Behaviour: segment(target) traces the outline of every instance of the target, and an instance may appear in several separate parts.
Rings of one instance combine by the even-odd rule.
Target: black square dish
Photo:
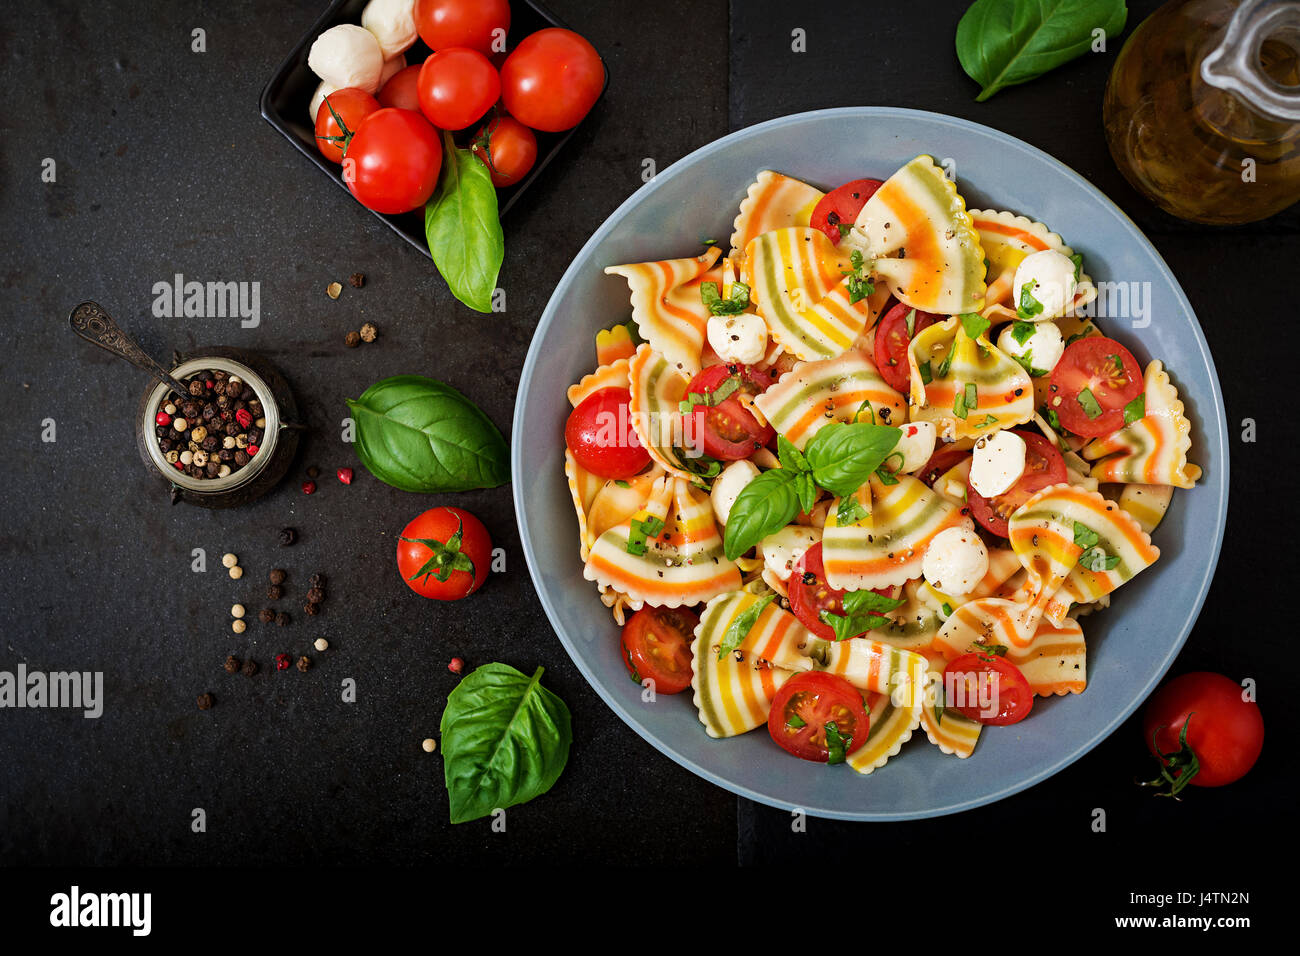
[[[322,32],[336,25],[346,23],[358,24],[367,0],[333,0],[329,7],[303,36],[276,71],[262,92],[260,103],[261,115],[297,149],[345,191],[341,167],[325,159],[317,150],[313,127],[308,124],[308,106],[320,81],[310,70],[307,61],[311,45]],[[538,157],[531,171],[515,185],[498,190],[499,213],[503,217],[563,148],[574,132],[575,128],[557,133],[535,131],[538,145]],[[536,0],[511,0],[511,24],[506,46],[511,49],[526,36],[546,27],[568,27]],[[424,232],[422,211],[417,211],[396,215],[373,213],[424,255],[429,255]],[[432,52],[419,40],[406,54],[408,65],[422,62]],[[608,68],[604,85],[608,86]]]

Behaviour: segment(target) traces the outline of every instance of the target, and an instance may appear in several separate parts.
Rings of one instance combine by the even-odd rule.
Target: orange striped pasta
[[[730,258],[738,264],[743,260],[748,245],[757,236],[774,230],[797,226],[808,226],[813,209],[825,194],[808,184],[776,172],[766,170],[759,172],[755,182],[750,185],[733,224],[733,233],[730,239]]]
[[[569,387],[567,397],[571,405],[575,407],[592,394],[602,389],[613,387],[626,389],[630,388],[629,362],[627,358],[619,358],[610,363],[602,365],[594,372],[585,376],[576,384]]]
[[[1201,468],[1186,462],[1191,443],[1190,424],[1184,414],[1184,406],[1160,361],[1151,361],[1145,372],[1145,416],[1107,436],[1094,440],[1083,449],[1083,457],[1095,462],[1090,474],[1099,481],[1173,486],[1186,489],[1192,488],[1201,475]]]
[[[946,662],[942,655],[932,653],[927,656],[927,684],[921,714],[921,725],[930,741],[944,753],[964,759],[973,753],[983,726],[980,722],[967,717],[957,711],[945,707],[945,696],[942,678]]]
[[[630,359],[635,352],[636,345],[628,324],[620,324],[606,330],[599,331],[596,336],[597,363],[602,366],[612,364],[621,359]]]
[[[849,351],[836,358],[822,361],[798,363],[775,384],[755,399],[755,405],[773,427],[801,450],[820,429],[831,422],[873,421],[885,424],[902,424],[906,419],[906,399],[884,382],[871,359],[858,351]]]
[[[846,762],[858,773],[867,775],[882,767],[892,757],[896,755],[920,725],[924,695],[920,688],[906,700],[894,694],[869,692],[863,696],[869,716],[868,742],[860,749],[848,755]],[[924,677],[924,667],[914,674],[918,689]],[[919,658],[923,666],[925,658]]]
[[[690,480],[694,476],[683,467],[684,439],[679,403],[685,398],[691,378],[647,344],[642,344],[629,363],[629,373],[631,397],[629,408],[633,427],[640,441],[653,460],[675,476]]]
[[[642,337],[658,352],[679,367],[693,374],[699,370],[709,314],[701,299],[700,282],[722,252],[714,245],[701,255],[689,258],[610,266],[604,272],[625,276],[631,291],[632,316]]]

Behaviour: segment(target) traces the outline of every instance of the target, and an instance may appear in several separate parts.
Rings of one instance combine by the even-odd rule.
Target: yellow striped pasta
[[[859,351],[849,351],[839,357],[822,361],[798,363],[775,384],[755,399],[755,405],[773,427],[801,450],[822,427],[833,422],[875,421],[884,424],[900,425],[907,419],[905,399],[885,383],[871,360]]]
[[[1184,415],[1184,406],[1160,361],[1151,361],[1145,372],[1145,416],[1107,436],[1094,440],[1083,449],[1084,457],[1095,462],[1090,474],[1101,482],[1128,482],[1152,485],[1169,485],[1186,489],[1192,488],[1201,475],[1201,468],[1186,461],[1191,444],[1190,423]]]
[[[1166,485],[1128,484],[1123,486],[1118,502],[1121,508],[1134,517],[1143,531],[1149,534],[1155,529],[1163,518],[1171,502],[1173,491],[1172,486]]]
[[[794,615],[784,610],[775,602],[771,602],[763,610],[748,632],[738,649],[745,658],[764,661],[780,669],[796,671],[813,669],[814,662],[807,654],[809,642],[813,637]],[[697,635],[704,637],[703,652],[716,657],[719,646],[728,629],[738,617],[759,602],[762,598],[746,591],[738,590],[717,596],[710,601],[703,612]]]
[[[652,459],[673,475],[689,480],[694,476],[682,465],[685,454],[682,421],[679,404],[685,398],[691,377],[676,367],[648,344],[642,344],[629,363],[631,394],[629,410],[636,434]]]
[[[739,264],[749,244],[755,237],[773,230],[798,226],[808,226],[813,209],[825,194],[811,185],[769,170],[758,172],[757,180],[750,185],[733,224],[733,233],[730,240],[730,258]]]
[[[965,759],[973,753],[983,725],[978,721],[969,718],[957,711],[944,708],[945,698],[942,678],[946,660],[939,654],[927,655],[928,666],[927,685],[921,715],[921,724],[930,742],[936,745],[943,753]]]
[[[610,266],[604,272],[625,276],[631,291],[632,316],[642,337],[668,360],[693,374],[699,370],[709,313],[701,298],[700,284],[721,253],[715,245],[698,257]]]

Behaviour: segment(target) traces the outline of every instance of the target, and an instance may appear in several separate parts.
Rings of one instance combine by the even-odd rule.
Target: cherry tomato
[[[874,179],[860,179],[845,184],[826,194],[815,206],[810,219],[810,226],[824,232],[835,244],[843,238],[839,225],[852,226],[866,202],[883,183]]]
[[[878,370],[889,386],[907,396],[910,386],[910,366],[908,356],[910,341],[920,332],[943,318],[934,314],[916,310],[900,301],[886,312],[877,326],[874,343],[874,359]],[[908,316],[912,315],[912,332],[908,331]]]
[[[1014,432],[1026,442],[1026,464],[1022,476],[1008,491],[992,498],[985,498],[967,481],[967,501],[976,520],[992,533],[1001,537],[1008,537],[1008,520],[1012,513],[1036,492],[1050,485],[1067,481],[1066,465],[1061,454],[1050,441],[1037,433],[1015,428]]]
[[[806,760],[827,763],[831,755],[826,725],[833,722],[842,741],[851,738],[844,746],[845,755],[851,754],[866,743],[869,727],[869,718],[858,690],[841,677],[823,672],[802,672],[790,678],[777,692],[769,715],[768,728],[774,741],[793,755]]]
[[[559,132],[577,125],[600,97],[605,81],[605,69],[599,55],[589,42],[578,34],[561,28],[547,28],[527,36],[510,54],[501,70],[502,93],[506,110],[519,121],[536,130]]]
[[[957,657],[946,665],[944,673],[944,706],[957,711],[970,719],[991,725],[1006,725],[1016,723],[1028,716],[1033,706],[1033,693],[1027,680],[1015,665],[992,653],[974,652]]]
[[[315,124],[316,143],[322,155],[334,163],[342,163],[346,146],[365,118],[380,109],[380,104],[374,97],[360,89],[344,88],[327,95],[318,109]],[[343,125],[338,124],[341,118]]]
[[[467,48],[446,48],[432,54],[423,64],[419,77],[419,95],[420,107],[426,118],[439,129],[450,130],[463,129],[481,118],[500,98],[501,84],[497,70],[483,53]]]
[[[512,185],[524,177],[534,165],[537,155],[537,141],[531,129],[509,116],[500,116],[491,120],[477,131],[471,148],[475,155],[488,166],[494,186],[501,188]]]
[[[1066,348],[1062,357],[1051,373],[1051,397],[1048,405],[1056,411],[1063,427],[1083,437],[1094,438],[1109,434],[1124,425],[1124,407],[1143,393],[1144,387],[1141,369],[1133,355],[1117,341],[1099,336],[1091,336],[1076,341]],[[1085,389],[1091,394],[1091,400],[1083,395]]]
[[[622,649],[624,662],[633,680],[639,683],[647,678],[654,679],[656,694],[676,694],[690,687],[693,673],[693,658],[691,647],[699,618],[690,610],[646,606],[634,614],[626,623],[622,632]]]
[[[420,112],[419,93],[419,77],[423,64],[411,64],[392,76],[376,95],[381,106],[405,109]]]
[[[740,391],[752,396],[763,393],[773,382],[765,372],[741,364],[720,364],[706,368],[696,375],[687,388],[687,395],[705,396],[717,404],[696,404],[690,414],[685,416],[684,427],[688,445],[719,461],[732,461],[747,458],[774,438],[775,430],[769,425],[762,425],[736,396]],[[711,397],[729,382],[736,383],[736,389],[719,401]]]
[[[351,140],[344,162],[344,178],[354,196],[366,207],[382,213],[393,214],[405,212],[422,207],[434,192],[442,162],[442,152],[437,133],[422,115],[404,109],[382,108],[366,118]]]
[[[847,591],[831,588],[827,582],[823,559],[822,543],[818,542],[802,554],[793,565],[787,588],[792,612],[813,633],[827,640],[836,640],[834,630],[820,619],[821,612],[839,615],[844,615],[843,598]],[[873,589],[875,593],[888,597],[892,596],[891,589]]]
[[[1173,779],[1173,795],[1189,784],[1204,787],[1216,787],[1237,781],[1251,769],[1261,753],[1264,733],[1263,720],[1257,703],[1244,699],[1241,685],[1222,675],[1205,672],[1194,672],[1177,677],[1160,688],[1148,703],[1143,719],[1143,734],[1148,749],[1161,760],[1165,770]],[[1185,746],[1179,739],[1185,727],[1186,733]],[[1169,780],[1152,781],[1158,785]]]
[[[416,26],[422,40],[433,51],[454,47],[466,47],[488,55],[494,52],[494,43],[503,50],[512,16],[508,0],[417,0],[414,12]]]
[[[570,412],[565,429],[565,442],[580,466],[597,476],[612,479],[624,479],[635,475],[649,465],[650,458],[633,427],[629,410],[630,392],[626,389],[611,387],[595,391]]]
[[[970,453],[969,451],[952,445],[939,442],[927,463],[921,470],[915,473],[916,477],[932,488],[935,482]]]
[[[438,507],[425,511],[406,525],[399,538],[396,551],[398,570],[406,584],[419,595],[439,600],[459,600],[480,588],[487,577],[492,555],[491,542],[486,528],[473,514],[455,507]]]

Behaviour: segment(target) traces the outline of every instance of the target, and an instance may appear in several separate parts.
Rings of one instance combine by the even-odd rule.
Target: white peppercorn
[[[229,569],[229,576],[233,579],[238,579],[242,577],[243,573],[242,567],[235,565]]]
[[[246,609],[242,604],[234,604],[231,609],[231,616],[237,619],[245,617]]]
[[[234,619],[231,626],[234,633],[243,633],[246,629],[247,626],[245,621],[241,619]]]

